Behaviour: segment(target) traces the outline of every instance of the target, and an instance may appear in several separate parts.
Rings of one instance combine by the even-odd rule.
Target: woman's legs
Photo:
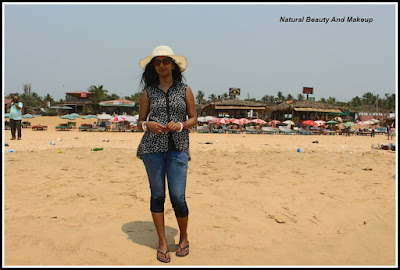
[[[159,245],[158,250],[165,254],[166,251],[168,251],[168,247],[165,235],[164,211],[165,195],[165,159],[163,153],[156,153],[152,154],[144,154],[143,161],[145,165],[148,176],[151,192],[150,208],[152,216],[153,221],[156,229],[159,240]],[[170,257],[168,253],[164,256],[165,260],[169,261]],[[162,259],[163,255],[159,253],[156,254]]]
[[[180,231],[180,237],[179,244],[182,249],[188,245],[187,227],[188,225],[188,213],[189,213],[185,198],[186,185],[187,173],[188,161],[188,157],[187,153],[183,152],[175,151],[169,151],[167,157],[166,169],[167,175],[169,192],[171,200],[175,213],[175,214]],[[177,254],[181,253],[181,254],[186,252],[185,249],[182,253],[180,249]]]

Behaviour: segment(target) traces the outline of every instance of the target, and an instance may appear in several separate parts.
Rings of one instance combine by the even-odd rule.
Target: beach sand
[[[165,207],[166,234],[171,254],[171,264],[162,264],[155,259],[158,240],[149,209],[150,191],[144,165],[136,156],[136,150],[143,133],[107,132],[55,131],[55,126],[66,121],[56,117],[37,117],[29,120],[33,124],[49,125],[47,131],[22,130],[22,141],[11,141],[10,130],[4,130],[4,142],[10,145],[4,148],[3,206],[4,220],[4,266],[25,265],[104,265],[108,266],[171,265],[214,266],[229,265],[249,266],[320,265],[379,265],[392,266],[397,263],[396,221],[397,194],[396,157],[393,151],[371,149],[371,144],[397,142],[381,134],[374,137],[358,136],[331,136],[228,134],[190,134],[190,151],[192,159],[189,163],[186,197],[190,213],[188,231],[191,254],[182,258],[174,255],[179,237],[179,230],[168,195]],[[94,122],[93,119],[76,119],[77,125]],[[295,152],[294,147],[301,147],[306,153]],[[103,151],[90,151],[95,147],[103,147]],[[14,154],[5,152],[14,148]],[[48,144],[53,139],[56,145]]]

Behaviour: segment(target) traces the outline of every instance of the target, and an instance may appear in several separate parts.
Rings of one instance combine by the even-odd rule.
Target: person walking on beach
[[[143,160],[147,173],[151,192],[150,209],[159,240],[159,246],[157,250],[157,260],[167,263],[171,260],[165,235],[164,220],[165,186],[165,175],[167,179],[170,200],[172,204],[180,232],[180,237],[176,255],[183,257],[189,253],[189,244],[187,231],[189,210],[185,198],[188,162],[190,158],[189,149],[189,129],[197,124],[197,118],[194,97],[190,87],[182,82],[182,73],[186,70],[187,60],[184,56],[174,55],[173,50],[167,46],[158,46],[153,50],[152,55],[140,60],[139,65],[144,71],[142,76],[143,92],[140,102],[138,125],[139,129],[145,132],[138,147],[137,156]]]
[[[23,107],[23,103],[18,101],[18,97],[19,96],[15,95],[11,103],[7,105],[7,109],[10,109],[10,117],[9,115],[10,121],[11,133],[12,137],[11,140],[15,140],[16,138],[16,130],[18,135],[18,140],[21,140],[22,135],[21,130],[21,123],[22,117],[21,112]]]

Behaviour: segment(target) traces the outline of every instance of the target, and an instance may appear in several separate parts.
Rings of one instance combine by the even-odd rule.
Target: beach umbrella
[[[282,124],[291,125],[295,125],[295,123],[294,122],[290,120],[285,120],[287,121],[282,122]]]
[[[26,114],[21,117],[23,118],[33,118],[35,117],[31,114]]]
[[[74,120],[75,120],[75,117],[70,115],[64,115],[60,117],[61,119]]]
[[[318,126],[321,126],[325,124],[326,122],[322,120],[316,120],[318,121],[314,121],[316,122]]]
[[[109,120],[113,118],[111,115],[103,113],[104,114],[98,115],[98,119],[103,120]]]
[[[231,119],[230,122],[234,124],[243,125],[243,121],[242,123],[239,119]]]
[[[227,124],[231,121],[229,119],[223,118],[217,118],[218,119],[212,122],[214,123]]]
[[[81,117],[79,114],[75,113],[71,113],[70,115],[74,117],[82,118]]]
[[[272,126],[276,127],[276,124],[282,123],[278,120],[273,120],[268,123],[268,124]]]
[[[82,119],[98,118],[98,116],[96,115],[85,115],[87,116],[83,116]]]
[[[127,116],[124,120],[124,121],[129,122],[137,122],[138,119],[136,117],[132,116]]]
[[[267,123],[267,122],[261,119],[254,119],[250,120],[250,122],[258,124],[263,124]]]
[[[212,116],[205,116],[205,118],[207,121],[208,122],[213,122],[217,120],[219,118]]]
[[[364,120],[363,125],[373,125],[377,124],[373,121],[369,120],[365,121]]]
[[[118,116],[111,118],[110,121],[113,122],[120,122],[124,121],[124,118],[120,116]]]
[[[207,122],[207,121],[206,117],[201,116],[197,118],[198,123],[199,122],[203,122],[201,123],[206,122]]]
[[[315,121],[311,120],[305,120],[307,121],[303,121],[302,124],[306,126],[318,126],[318,125]]]
[[[345,127],[350,127],[355,126],[355,123],[353,122],[346,122],[342,125]]]
[[[375,122],[373,123],[378,124],[379,122],[379,120],[375,119],[371,119],[368,121]]]
[[[248,124],[250,121],[249,120],[245,118],[240,118],[242,119],[238,119],[244,124]]]
[[[326,121],[325,125],[335,125],[339,123],[336,121],[331,120],[327,122]]]

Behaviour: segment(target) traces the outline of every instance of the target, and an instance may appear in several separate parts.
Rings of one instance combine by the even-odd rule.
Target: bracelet
[[[145,121],[142,123],[142,127],[143,131],[147,131],[147,121]]]
[[[179,129],[178,133],[182,131],[183,130],[183,126],[182,122],[179,122],[179,123],[181,126],[180,131]]]

